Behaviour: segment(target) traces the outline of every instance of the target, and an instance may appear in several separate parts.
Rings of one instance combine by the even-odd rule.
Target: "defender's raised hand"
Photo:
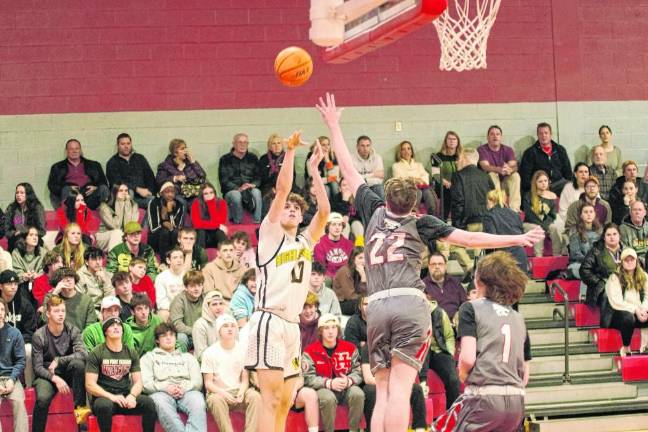
[[[315,105],[327,125],[338,124],[343,108],[337,109],[334,95],[327,92],[326,95],[326,102],[321,96],[319,99],[319,103]]]

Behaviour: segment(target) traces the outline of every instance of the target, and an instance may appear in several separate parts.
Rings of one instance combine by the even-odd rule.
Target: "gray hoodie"
[[[184,391],[196,390],[201,391],[203,382],[198,361],[190,353],[183,353],[176,349],[170,353],[163,350],[158,347],[147,353],[141,358],[140,363],[144,392],[150,394],[161,391],[165,391],[166,387],[171,384],[180,385]]]
[[[216,329],[216,318],[209,308],[209,303],[213,298],[218,296],[222,297],[222,294],[218,291],[210,291],[204,294],[204,299],[202,305],[202,310],[201,317],[197,319],[192,328],[192,339],[194,347],[194,355],[200,362],[203,351],[218,340],[218,333]],[[228,312],[226,308],[226,313]]]

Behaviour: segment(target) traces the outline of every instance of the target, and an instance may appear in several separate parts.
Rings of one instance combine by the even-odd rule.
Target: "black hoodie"
[[[34,309],[30,302],[21,295],[18,291],[13,299],[7,303],[5,323],[18,329],[22,333],[25,343],[31,343],[33,334],[36,329],[37,317]]]
[[[355,313],[348,321],[345,328],[344,333],[344,339],[356,345],[359,351],[362,343],[367,341],[367,325],[365,319],[363,319],[360,310],[360,302],[359,302]]]

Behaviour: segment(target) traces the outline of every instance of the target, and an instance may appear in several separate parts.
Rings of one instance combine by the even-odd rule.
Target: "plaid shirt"
[[[589,167],[590,171],[590,175],[596,176],[599,181],[600,195],[604,200],[609,201],[609,193],[611,189],[615,183],[617,177],[613,169],[606,165],[604,168],[600,168],[593,164]]]

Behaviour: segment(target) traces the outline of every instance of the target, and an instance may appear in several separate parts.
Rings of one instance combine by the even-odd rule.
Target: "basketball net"
[[[441,55],[439,69],[447,71],[462,71],[487,68],[486,53],[488,37],[497,15],[501,0],[454,0],[456,17],[450,14],[450,6],[433,22],[437,31],[441,45]]]

